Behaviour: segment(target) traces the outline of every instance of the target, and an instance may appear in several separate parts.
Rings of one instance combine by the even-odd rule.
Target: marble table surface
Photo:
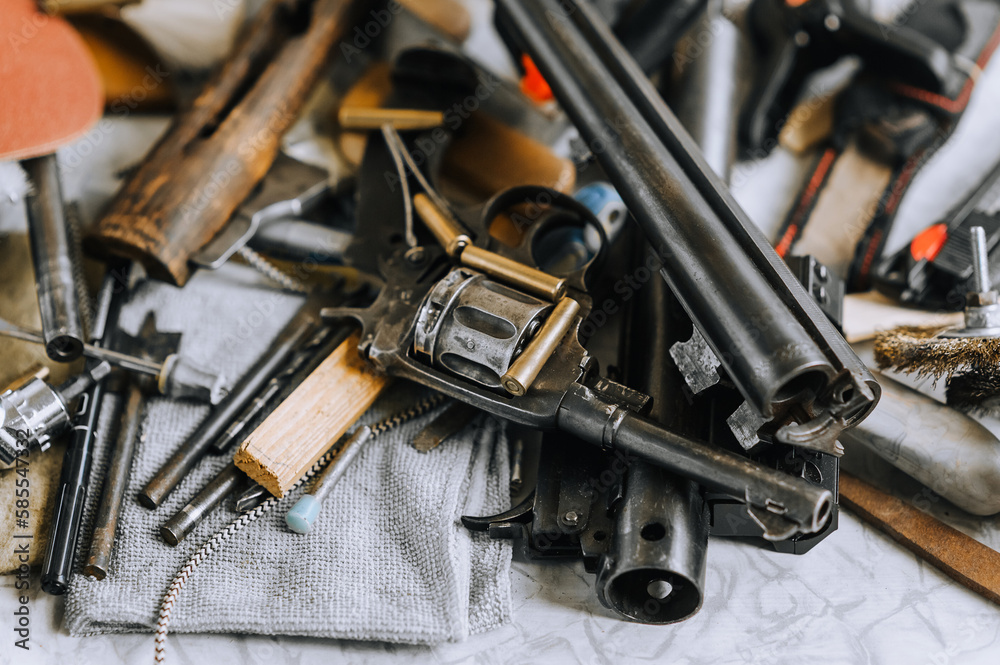
[[[168,641],[170,663],[211,665],[346,662],[373,665],[408,660],[443,663],[582,663],[588,665],[658,662],[693,664],[850,663],[934,665],[1000,663],[1000,608],[954,582],[843,510],[839,530],[804,556],[778,554],[747,543],[715,538],[710,543],[704,606],[692,619],[672,626],[654,627],[621,622],[600,606],[594,594],[593,579],[579,564],[514,561],[511,574],[515,609],[512,623],[461,642],[430,648],[324,640],[226,635],[171,635]],[[1000,152],[1000,120],[995,111],[1000,100],[1000,63],[994,62],[982,76],[971,108],[949,148],[922,173],[900,211],[914,227],[927,223],[971,187],[975,178]],[[62,629],[62,600],[41,594],[36,576],[31,585],[31,651],[13,649],[12,614],[18,602],[13,577],[0,577],[0,664],[71,663],[108,665],[152,661],[153,635],[141,634],[72,638]],[[802,162],[780,151],[762,163],[739,166],[734,177],[734,192],[753,218],[767,230],[774,228],[797,185],[795,178],[780,175],[801,169]],[[68,174],[69,195],[108,195],[115,185],[110,175],[162,129],[163,121],[125,118],[107,136],[108,146],[95,157],[106,162]],[[1000,519],[973,519],[940,500],[925,502],[932,512],[990,546],[1000,549]],[[468,0],[475,19],[474,54],[488,59],[502,50],[489,29],[489,0]],[[913,480],[861,457],[850,463],[880,477],[902,497],[928,496]]]

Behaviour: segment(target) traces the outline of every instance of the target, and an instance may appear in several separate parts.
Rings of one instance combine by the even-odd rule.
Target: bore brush
[[[881,369],[891,368],[901,372],[946,379],[948,404],[964,411],[993,409],[1000,406],[1000,307],[997,291],[992,288],[988,272],[986,239],[983,227],[971,228],[974,290],[967,293],[963,327],[899,327],[878,334],[875,343],[875,359]]]

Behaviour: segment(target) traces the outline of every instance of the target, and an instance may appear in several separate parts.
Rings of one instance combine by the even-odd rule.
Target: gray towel
[[[464,531],[459,515],[493,513],[509,508],[507,443],[502,429],[494,440],[475,441],[475,424],[429,453],[417,453],[408,443],[434,415],[428,414],[371,441],[326,501],[313,532],[302,537],[284,526],[284,515],[302,492],[301,488],[227,542],[195,571],[174,607],[170,632],[221,632],[296,635],[427,644],[458,640],[509,621],[512,609],[509,576],[511,545]],[[229,505],[217,510],[176,548],[168,547],[158,536],[158,526],[184,504],[232,458],[228,455],[203,461],[156,512],[139,506],[136,493],[208,413],[208,407],[153,397],[148,402],[109,577],[99,582],[76,574],[66,604],[66,624],[71,635],[154,630],[160,602],[178,570],[203,543],[237,516]],[[182,331],[181,354],[235,379],[260,356],[302,300],[270,289],[249,268],[233,265],[214,273],[199,272],[183,290],[150,281],[140,284],[122,315],[122,327],[134,333],[149,309],[156,309],[160,329]],[[397,383],[363,418],[369,423],[413,405],[430,393],[412,384]],[[107,438],[111,402],[102,413],[95,469],[98,474],[109,457]],[[83,533],[87,534],[101,484],[95,479]]]

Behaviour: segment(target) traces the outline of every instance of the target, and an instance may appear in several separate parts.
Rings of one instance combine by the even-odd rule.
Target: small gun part
[[[15,458],[29,448],[37,448],[44,451],[51,445],[52,439],[66,430],[72,419],[70,405],[91,386],[109,374],[111,370],[110,364],[102,362],[87,368],[85,372],[57,387],[53,387],[40,378],[33,377],[19,387],[0,394],[0,461],[6,464],[13,462]]]
[[[98,506],[94,527],[89,557],[83,573],[98,580],[104,580],[109,572],[114,543],[135,451],[138,443],[140,426],[145,402],[141,389],[133,383],[129,385],[125,406],[121,416],[117,439],[105,478],[101,500]]]
[[[188,398],[218,404],[228,393],[225,376],[210,373],[196,367],[176,354],[172,354],[160,363],[88,343],[82,345],[82,354],[126,370],[155,377],[160,394],[176,398]],[[37,343],[45,343],[44,333],[23,329],[0,318],[0,335]]]
[[[28,227],[42,327],[41,341],[48,356],[57,362],[70,362],[83,354],[84,332],[82,313],[75,276],[80,273],[78,248],[71,245],[71,235],[62,196],[58,165],[54,153],[21,162],[33,190],[26,198]]]
[[[444,121],[444,116],[443,112],[411,109],[374,108],[352,107],[342,107],[338,113],[338,122],[343,130],[379,130],[383,125],[388,124],[398,131],[405,131],[431,129],[442,125]]]

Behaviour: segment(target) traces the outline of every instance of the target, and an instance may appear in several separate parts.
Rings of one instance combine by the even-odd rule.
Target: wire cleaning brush
[[[971,236],[975,290],[967,294],[963,328],[919,327],[899,327],[877,334],[874,349],[876,362],[881,369],[894,369],[901,372],[947,379],[947,404],[964,411],[986,411],[1000,407],[1000,306],[997,293],[990,283],[987,260],[988,254],[983,227],[972,227]]]

